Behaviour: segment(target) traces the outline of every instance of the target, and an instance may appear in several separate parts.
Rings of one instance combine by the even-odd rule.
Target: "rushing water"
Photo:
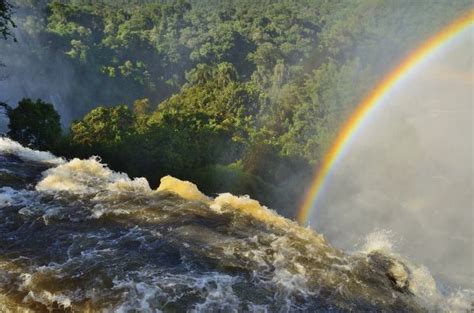
[[[144,178],[131,179],[124,174],[111,171],[97,159],[65,161],[48,153],[30,150],[6,138],[0,138],[0,312],[263,312],[368,311],[379,312],[468,311],[470,307],[469,292],[455,292],[447,296],[441,294],[426,268],[414,265],[393,254],[381,234],[374,234],[361,252],[349,255],[330,246],[321,235],[282,217],[249,198],[223,194],[214,199],[201,194],[195,185],[168,176],[163,178],[159,188],[153,191]]]

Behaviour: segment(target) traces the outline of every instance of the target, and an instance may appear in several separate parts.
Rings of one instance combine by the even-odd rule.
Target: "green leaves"
[[[71,126],[71,135],[74,143],[88,146],[101,145],[99,146],[110,147],[119,144],[132,133],[135,122],[135,117],[132,111],[125,105],[120,105],[112,108],[98,107],[87,114],[83,119],[84,120],[74,122]]]
[[[17,25],[13,22],[12,15],[12,5],[6,0],[0,0],[0,38],[3,37],[3,39],[7,39],[9,37],[13,37],[12,33],[11,32],[11,28],[17,27],[15,26]]]
[[[7,110],[7,115],[9,119],[9,130],[8,134],[12,139],[17,141],[24,145],[37,149],[46,150],[52,149],[59,140],[61,136],[60,116],[56,111],[52,104],[46,103],[39,99],[35,101],[26,98],[21,100],[16,108]]]
[[[81,116],[99,103],[127,103],[128,107],[97,107],[71,126],[69,150],[82,156],[99,153],[114,168],[155,179],[164,174],[185,174],[195,168],[240,161],[246,171],[277,184],[282,180],[296,184],[299,168],[310,174],[306,163],[318,165],[341,125],[363,97],[386,72],[430,34],[472,6],[469,0],[433,2],[429,0],[410,1],[370,0],[305,0],[257,1],[253,0],[185,1],[139,0],[67,1],[47,0],[47,26],[43,25],[41,9],[31,5],[25,11],[32,12],[31,17],[21,18],[21,27],[32,39],[41,41],[41,49],[26,52],[47,66],[50,54],[68,66],[76,80],[67,84],[75,91],[66,91],[65,103],[69,103],[75,116]],[[0,7],[0,37],[12,27],[10,6]],[[44,73],[56,73],[56,68],[45,67]],[[295,187],[295,192],[301,193],[301,188]]]

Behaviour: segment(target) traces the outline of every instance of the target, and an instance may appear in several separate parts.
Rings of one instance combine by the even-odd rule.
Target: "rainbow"
[[[391,90],[395,88],[401,81],[405,77],[419,64],[437,51],[441,47],[459,34],[474,24],[474,10],[471,10],[469,13],[459,18],[432,37],[414,51],[395,68],[380,82],[356,108],[354,112],[345,123],[339,132],[334,142],[327,152],[322,162],[315,175],[313,182],[309,188],[298,212],[297,219],[299,223],[306,224],[312,210],[316,207],[316,203],[322,193],[331,170],[342,156],[353,138],[364,122],[377,107],[381,106],[383,100]]]

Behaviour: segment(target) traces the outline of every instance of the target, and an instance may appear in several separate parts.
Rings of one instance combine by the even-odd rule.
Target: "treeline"
[[[171,1],[156,0],[140,1],[68,1],[16,0],[17,21],[24,40],[32,37],[40,42],[41,49],[27,52],[41,59],[52,51],[75,69],[77,83],[67,97],[73,115],[82,118],[72,124],[65,136],[54,144],[53,150],[68,157],[98,155],[113,168],[124,171],[133,176],[146,176],[154,185],[162,175],[169,174],[194,181],[207,193],[228,191],[248,194],[289,215],[296,206],[311,175],[341,124],[360,100],[383,75],[424,39],[473,5],[470,1],[390,1],[386,0],[368,1],[298,0],[266,1],[241,0]],[[44,64],[44,72],[54,76],[54,71]]]

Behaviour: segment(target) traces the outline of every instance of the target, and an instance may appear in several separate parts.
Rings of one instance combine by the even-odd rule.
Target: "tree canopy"
[[[21,100],[16,108],[8,109],[7,113],[9,120],[9,129],[8,136],[26,146],[44,150],[52,149],[61,137],[60,117],[54,108],[52,104],[46,103],[39,99],[35,101],[26,98]]]
[[[34,48],[22,49],[21,53],[31,63],[13,62],[28,78],[34,74],[57,91],[69,116],[75,119],[65,136],[58,142],[55,116],[51,111],[39,113],[38,107],[46,108],[42,102],[28,107],[35,114],[15,117],[11,132],[26,143],[52,148],[56,153],[70,157],[98,155],[113,168],[137,176],[146,176],[153,185],[165,174],[192,179],[208,193],[227,191],[246,193],[280,210],[297,206],[307,182],[343,123],[366,93],[394,66],[429,36],[472,7],[471,0],[443,1],[376,0],[299,0],[260,1],[248,0],[165,0],[103,1],[15,0],[16,15],[22,40],[33,44]],[[0,7],[0,34],[7,38],[13,25],[11,18],[12,7],[4,1]],[[15,56],[18,46],[5,41],[0,57]],[[50,132],[28,129],[50,117]],[[37,142],[44,135],[46,142]],[[27,130],[23,139],[22,126]],[[20,118],[28,120],[20,124]]]

